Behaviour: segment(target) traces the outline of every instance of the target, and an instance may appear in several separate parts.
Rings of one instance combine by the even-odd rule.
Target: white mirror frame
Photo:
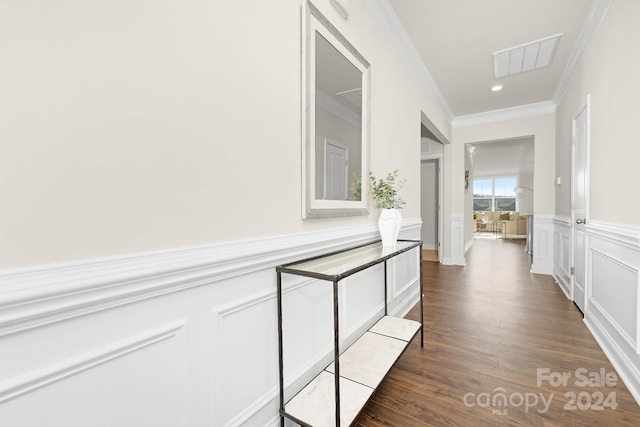
[[[302,217],[306,219],[314,218],[365,215],[369,214],[369,149],[370,109],[370,65],[348,40],[329,22],[316,7],[307,0],[303,0],[302,13],[302,110],[303,114],[302,127],[302,204]],[[315,78],[315,37],[316,31],[327,40],[362,73],[362,128],[361,141],[362,145],[361,172],[362,191],[360,201],[348,200],[325,200],[317,198],[315,184],[316,175],[315,150],[316,85]]]

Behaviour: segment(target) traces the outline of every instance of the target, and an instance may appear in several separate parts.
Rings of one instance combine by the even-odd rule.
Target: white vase
[[[397,239],[399,234],[402,222],[402,216],[399,209],[382,209],[378,221],[378,226],[381,237],[383,247],[391,247],[396,246]]]

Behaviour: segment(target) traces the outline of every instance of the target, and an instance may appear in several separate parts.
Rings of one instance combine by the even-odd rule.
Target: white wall
[[[151,10],[145,1],[87,3],[75,0],[58,7],[26,6],[14,1],[0,4],[0,52],[3,58],[0,111],[3,116],[0,189],[6,207],[0,214],[0,264],[7,268],[196,245],[375,222],[378,213],[360,218],[301,220],[300,123],[300,2],[213,2],[159,0]],[[345,23],[324,0],[317,1],[320,8],[371,63],[376,75],[372,76],[372,101],[371,168],[378,176],[396,168],[408,181],[403,191],[406,218],[419,217],[419,166],[420,110],[448,135],[450,126],[361,1],[350,2],[351,16]]]
[[[0,210],[0,329],[0,424],[30,427],[53,423],[66,426],[115,425],[265,426],[275,422],[277,413],[275,265],[376,239],[377,210],[360,217],[301,220],[301,162],[300,1],[201,2],[176,0],[111,2],[74,0],[60,4],[0,2],[0,55],[3,59],[0,82],[0,191],[5,209]],[[372,65],[371,170],[379,176],[397,168],[406,180],[403,238],[420,237],[420,129],[421,111],[448,137],[450,126],[361,0],[349,1],[350,19],[344,22],[325,0],[316,1],[318,7]],[[402,315],[418,300],[417,259],[408,255],[390,268],[389,300],[391,312]],[[346,336],[374,319],[385,301],[362,287],[372,276],[352,279],[344,304]],[[310,341],[289,365],[288,382],[301,382],[325,356],[324,331],[310,333],[293,325],[293,338]],[[312,325],[326,325],[332,317],[320,307],[326,299],[313,282],[287,284],[292,307],[316,313],[308,318]]]
[[[637,214],[640,204],[638,197],[636,172],[640,153],[640,146],[637,142],[637,120],[640,115],[640,83],[637,77],[640,73],[640,59],[635,55],[628,55],[628,46],[637,46],[640,41],[640,2],[628,0],[613,0],[604,20],[587,49],[557,112],[556,139],[556,175],[562,177],[562,184],[555,189],[556,211],[554,241],[555,250],[554,276],[568,297],[572,299],[570,270],[572,225],[571,210],[571,120],[590,96],[590,171],[588,217],[586,228],[587,272],[585,322],[638,402],[640,402],[640,330],[637,325],[640,308],[638,304],[638,287],[640,281],[640,219]]]

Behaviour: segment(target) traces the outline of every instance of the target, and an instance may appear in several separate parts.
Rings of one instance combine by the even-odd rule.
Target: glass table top
[[[398,241],[396,246],[390,247],[383,247],[381,242],[378,242],[309,260],[304,260],[279,267],[280,272],[308,275],[304,273],[310,273],[316,276],[320,275],[325,277],[328,280],[339,280],[340,277],[345,277],[372,265],[379,263],[394,256],[420,245],[420,241]]]

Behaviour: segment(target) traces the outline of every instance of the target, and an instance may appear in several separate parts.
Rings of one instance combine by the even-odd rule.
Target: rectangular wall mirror
[[[302,65],[303,157],[303,218],[331,217],[368,214],[369,100],[370,65],[354,47],[320,12],[314,5],[307,1],[303,1],[302,15]]]

